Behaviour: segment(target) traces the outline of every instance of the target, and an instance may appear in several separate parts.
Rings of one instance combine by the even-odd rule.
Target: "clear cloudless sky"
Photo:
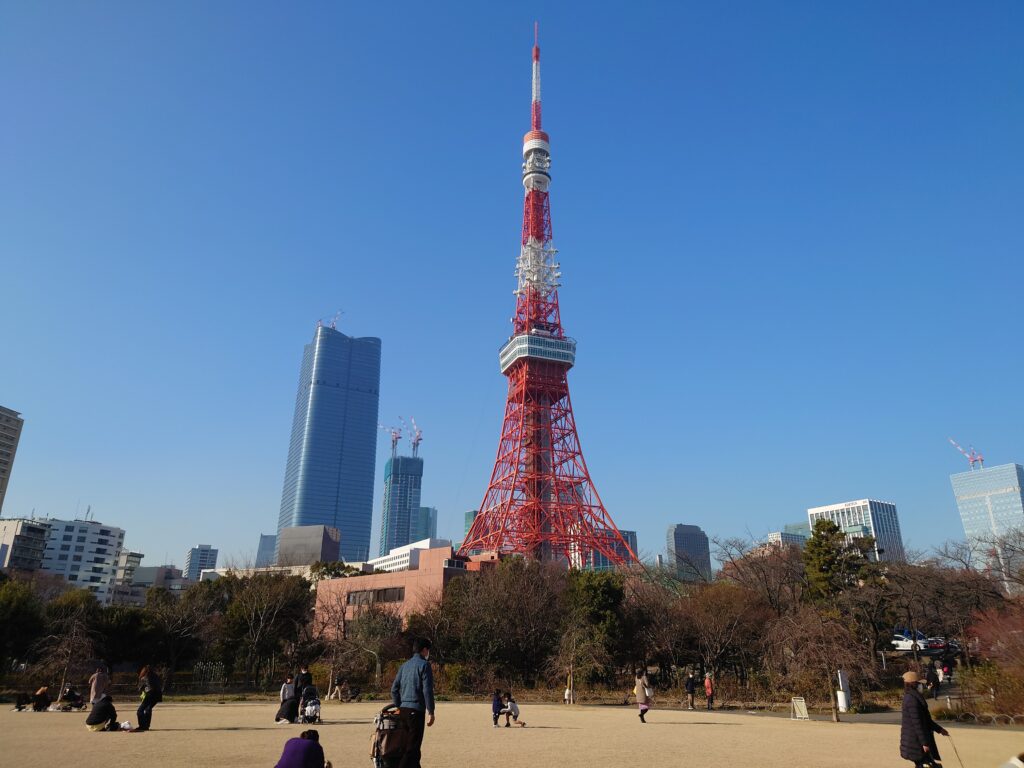
[[[3,515],[94,516],[121,527],[149,564],[182,562],[188,546],[210,542],[228,558],[251,559],[260,533],[275,530],[300,360],[317,320],[341,311],[341,331],[383,338],[381,422],[414,415],[424,431],[423,503],[440,509],[439,534],[461,539],[463,512],[479,504],[493,464],[506,392],[496,355],[510,330],[521,215],[521,136],[528,128],[532,21],[541,20],[544,126],[553,138],[553,227],[563,269],[562,317],[580,347],[570,382],[584,452],[597,487],[619,527],[637,530],[642,553],[662,552],[669,523],[698,523],[712,536],[759,535],[806,517],[806,507],[866,497],[895,501],[907,545],[921,550],[962,534],[948,475],[968,468],[946,437],[981,448],[990,465],[1024,461],[1024,266],[1024,3],[1004,2],[479,3],[9,2],[0,7],[0,400],[26,418]],[[375,539],[387,445],[380,433],[374,516]]]

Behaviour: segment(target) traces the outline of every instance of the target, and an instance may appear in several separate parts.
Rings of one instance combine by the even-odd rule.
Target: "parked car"
[[[891,644],[896,651],[908,651],[921,650],[926,642],[926,638],[922,638],[915,640],[910,637],[899,634],[894,634]]]

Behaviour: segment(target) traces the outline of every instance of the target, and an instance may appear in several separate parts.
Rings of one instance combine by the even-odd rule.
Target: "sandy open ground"
[[[492,729],[488,700],[476,704],[439,702],[436,724],[426,732],[423,765],[429,768],[490,765],[500,768],[568,767],[573,768],[757,766],[823,768],[843,766],[909,768],[898,756],[899,726],[863,723],[795,722],[779,717],[698,711],[652,710],[647,726],[639,723],[634,707],[572,707],[522,704],[522,715],[529,727]],[[154,709],[153,730],[145,734],[92,733],[85,730],[83,713],[20,713],[6,710],[0,716],[0,766],[139,766],[204,768],[274,766],[285,740],[303,728],[273,724],[274,704],[179,704],[165,702]],[[335,767],[370,766],[368,750],[376,704],[325,704],[323,724],[318,727],[325,750]],[[1024,730],[952,726],[953,734],[966,768],[995,768],[1024,746]],[[120,720],[136,720],[131,702],[117,702]],[[947,768],[957,765],[948,740],[939,737]]]

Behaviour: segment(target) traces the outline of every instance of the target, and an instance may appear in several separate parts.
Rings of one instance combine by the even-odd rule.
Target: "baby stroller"
[[[406,752],[410,734],[409,726],[407,720],[403,719],[398,708],[388,705],[381,710],[374,718],[374,731],[371,741],[370,754],[374,768],[396,768],[400,763]]]
[[[304,724],[311,723],[321,723],[321,704],[317,688],[313,685],[307,685],[301,692],[299,707],[299,722]]]

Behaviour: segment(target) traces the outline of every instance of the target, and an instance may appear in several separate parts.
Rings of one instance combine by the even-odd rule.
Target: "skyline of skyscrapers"
[[[201,571],[205,569],[215,569],[218,556],[218,549],[213,548],[207,544],[200,544],[195,547],[191,548],[186,554],[183,572],[184,578],[193,581],[198,581]]]
[[[422,480],[424,463],[422,457],[392,455],[385,464],[381,523],[378,556],[384,556],[391,550],[416,540],[412,535],[418,531]]]
[[[305,346],[300,372],[277,531],[296,526],[324,525],[336,528],[341,534],[340,555],[346,561],[368,560],[371,530],[378,422],[381,351],[381,339],[374,337],[352,338],[333,328],[318,324],[312,341]]]
[[[667,533],[667,551],[669,568],[674,568],[680,579],[687,581],[710,581],[712,573],[709,541],[707,535],[698,525],[676,524],[669,526]]]
[[[5,498],[24,422],[19,412],[0,405],[0,515],[2,512]]]
[[[874,539],[872,554],[875,561],[902,562],[906,560],[896,507],[894,503],[868,499],[852,501],[820,506],[808,509],[808,522],[812,531],[816,522],[822,519],[832,520],[845,534],[848,541],[860,538],[870,537]]]

